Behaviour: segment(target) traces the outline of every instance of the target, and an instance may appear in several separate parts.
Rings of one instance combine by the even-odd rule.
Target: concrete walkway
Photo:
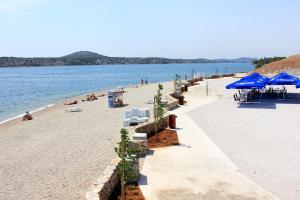
[[[195,199],[204,200],[255,200],[278,199],[278,198],[250,180],[246,177],[240,174],[237,168],[226,156],[207,136],[194,122],[186,113],[202,105],[209,104],[218,98],[214,95],[207,97],[203,96],[204,86],[199,85],[190,88],[191,92],[185,94],[188,104],[172,112],[177,115],[177,131],[180,143],[180,146],[175,146],[150,150],[148,155],[145,160],[143,167],[141,171],[142,176],[139,182],[140,187],[146,199],[157,200],[157,199],[164,200],[174,199],[187,200]]]

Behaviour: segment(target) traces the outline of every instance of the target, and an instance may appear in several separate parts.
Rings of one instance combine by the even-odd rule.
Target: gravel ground
[[[76,105],[84,111],[77,113],[68,113],[64,112],[67,107],[60,103],[52,107],[34,114],[35,120],[22,122],[20,118],[0,125],[0,200],[47,199],[62,199],[66,200],[83,199],[86,191],[98,177],[115,156],[114,148],[120,137],[119,131],[122,126],[123,114],[125,110],[134,107],[152,107],[152,105],[145,105],[146,100],[152,99],[157,89],[157,84],[136,88],[126,88],[128,92],[124,94],[124,103],[130,104],[121,108],[107,108],[107,97],[102,97],[98,100],[93,102],[87,102]],[[173,82],[164,83],[166,94],[172,90]],[[84,96],[71,99],[65,102],[69,102],[75,99],[84,99]]]
[[[299,121],[300,111],[300,99],[285,101],[280,100],[274,101],[265,101],[260,104],[250,104],[239,106],[233,102],[232,96],[232,91],[226,91],[223,87],[233,79],[221,79],[210,82],[209,86],[220,99],[210,104],[198,108],[188,113],[194,120],[216,144],[237,166],[242,173],[284,200],[300,200],[300,155],[298,152],[300,145],[300,125]],[[290,86],[287,91],[294,93],[300,93],[300,90],[295,90],[294,86]],[[298,95],[289,95],[294,97]]]

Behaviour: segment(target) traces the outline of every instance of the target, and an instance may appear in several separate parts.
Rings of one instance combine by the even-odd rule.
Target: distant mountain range
[[[86,51],[80,51],[65,56],[59,57],[35,57],[31,58],[11,57],[0,57],[0,67],[14,67],[19,66],[17,67],[36,66],[53,66],[76,65],[96,65],[119,64],[159,64],[182,63],[242,63],[249,63],[254,61],[254,58],[249,58],[243,57],[245,58],[229,59],[207,59],[203,58],[193,59],[174,59],[155,57],[111,57],[102,55],[97,53]]]

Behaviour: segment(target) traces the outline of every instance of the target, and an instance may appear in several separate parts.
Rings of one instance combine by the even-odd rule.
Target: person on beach
[[[144,83],[144,80],[142,78],[141,80],[141,85],[145,84]]]
[[[27,111],[25,115],[23,117],[23,121],[26,121],[34,119],[33,118],[31,114]]]
[[[91,97],[92,97],[92,101],[95,100],[99,99],[94,95],[96,94],[92,94]]]
[[[145,78],[145,84],[148,85],[148,80],[149,79]]]
[[[78,103],[76,99],[75,101],[69,103],[65,103],[65,105],[73,105]]]

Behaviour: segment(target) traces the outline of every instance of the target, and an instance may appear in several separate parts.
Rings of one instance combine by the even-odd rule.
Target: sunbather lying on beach
[[[97,100],[98,98],[94,95],[96,94],[92,94],[92,96],[91,94],[92,100]]]
[[[93,101],[99,99],[94,95],[96,94],[91,94],[93,95],[87,95],[86,101]]]
[[[33,118],[31,114],[27,111],[25,115],[23,117],[23,121],[32,120]]]
[[[69,103],[65,103],[65,105],[73,105],[78,103],[76,99],[75,101]]]

